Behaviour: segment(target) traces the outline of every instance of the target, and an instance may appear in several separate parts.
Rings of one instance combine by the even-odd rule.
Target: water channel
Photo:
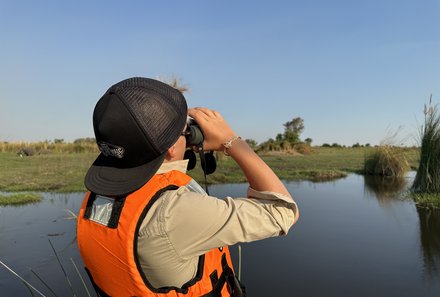
[[[413,177],[409,176],[403,181],[392,183],[352,174],[346,178],[331,182],[315,183],[305,181],[285,183],[300,206],[301,218],[286,236],[241,245],[242,251],[242,281],[246,286],[249,297],[293,296],[440,296],[440,210],[417,208],[413,202],[402,198]],[[73,296],[72,290],[79,296],[88,296],[75,269],[76,265],[93,297],[93,292],[82,265],[76,245],[75,223],[67,209],[77,213],[82,199],[83,193],[65,194],[45,193],[43,202],[19,207],[0,207],[0,260],[47,296],[56,296],[42,283],[41,279],[59,296]],[[32,296],[28,288],[8,270],[0,265],[0,296]],[[211,185],[210,193],[221,198],[226,195],[241,196],[246,192],[246,185],[242,184]],[[232,246],[233,257],[237,264],[237,248]],[[72,288],[67,284],[66,274],[72,284]]]

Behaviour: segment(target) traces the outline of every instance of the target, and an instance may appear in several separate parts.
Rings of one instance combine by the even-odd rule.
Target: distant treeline
[[[94,138],[80,138],[70,142],[66,142],[62,139],[47,140],[38,142],[12,142],[0,141],[0,152],[16,153],[21,156],[27,156],[47,154],[54,153],[84,153],[88,152],[93,153],[98,153],[98,149]]]
[[[38,142],[12,142],[0,141],[0,152],[16,153],[21,156],[27,156],[40,155],[54,153],[98,153],[99,151],[94,138],[80,138],[70,142],[66,142],[62,139],[47,140]],[[283,138],[277,137],[277,140],[271,139],[259,144],[254,140],[250,139],[246,139],[246,141],[254,151],[260,153],[277,152],[290,154],[295,152],[306,155],[312,152],[311,138],[304,141],[290,141]],[[320,146],[322,147],[337,148],[355,148],[372,147],[368,143],[364,145],[356,143],[351,146],[340,145],[336,143],[330,144],[325,143]]]

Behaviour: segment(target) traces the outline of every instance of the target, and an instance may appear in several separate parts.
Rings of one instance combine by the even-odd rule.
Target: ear
[[[173,146],[168,149],[165,159],[168,161],[173,160],[173,159],[176,155],[176,148],[174,144]]]

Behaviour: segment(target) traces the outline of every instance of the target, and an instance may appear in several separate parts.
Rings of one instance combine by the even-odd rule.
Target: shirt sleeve
[[[228,197],[221,199],[203,194],[191,192],[186,187],[182,187],[177,190],[164,193],[164,201],[162,212],[165,231],[170,242],[178,255],[184,259],[201,255],[214,248],[235,244],[241,242],[249,242],[275,236],[287,234],[288,230],[293,224],[297,209],[296,204],[290,196],[269,192],[259,192],[249,187],[248,192],[249,198],[234,198]]]

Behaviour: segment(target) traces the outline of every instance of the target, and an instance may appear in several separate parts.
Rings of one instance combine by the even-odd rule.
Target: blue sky
[[[111,84],[132,76],[156,77],[178,75],[192,90],[186,96],[189,106],[205,106],[220,111],[240,136],[262,142],[282,132],[284,123],[298,116],[304,119],[305,129],[300,138],[312,137],[314,144],[335,143],[351,145],[355,142],[377,144],[387,136],[399,130],[397,142],[415,143],[423,120],[423,107],[432,92],[434,104],[440,102],[440,1],[436,0],[306,1],[103,1],[0,1],[0,141],[35,141],[58,138],[72,141],[77,138],[93,136],[91,117],[95,103]]]

